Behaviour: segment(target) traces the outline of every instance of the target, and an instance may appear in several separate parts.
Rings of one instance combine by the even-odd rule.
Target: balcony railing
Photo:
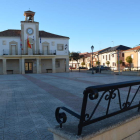
[[[31,50],[30,52],[30,50],[26,53],[22,51],[18,52],[13,52],[15,51],[10,52],[9,50],[3,50],[3,55],[56,55],[56,50],[52,50],[42,51],[36,52],[38,51],[33,51]]]

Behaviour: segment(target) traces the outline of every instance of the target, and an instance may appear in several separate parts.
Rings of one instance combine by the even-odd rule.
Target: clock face
[[[29,28],[27,29],[27,33],[31,35],[33,33],[33,29]]]

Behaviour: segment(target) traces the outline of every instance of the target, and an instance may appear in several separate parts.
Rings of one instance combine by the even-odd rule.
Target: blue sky
[[[29,10],[36,12],[35,17],[35,21],[39,22],[39,29],[49,32],[61,35],[70,37],[69,45],[70,51],[91,52],[91,46],[94,45],[94,51],[97,51],[101,49],[115,45],[125,45],[130,47],[134,47],[140,43],[140,0],[30,0],[26,0],[22,1],[18,0],[0,0],[0,6],[1,4],[0,13],[0,31],[11,29],[20,29],[20,21],[24,21],[24,17],[23,15],[24,11]]]

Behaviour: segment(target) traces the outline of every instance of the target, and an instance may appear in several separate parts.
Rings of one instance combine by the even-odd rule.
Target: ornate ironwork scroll
[[[136,80],[138,81],[131,81],[116,83],[103,85],[87,87],[84,91],[83,94],[84,94],[83,99],[83,101],[81,111],[81,115],[80,115],[69,109],[65,107],[59,107],[56,109],[55,116],[57,121],[60,125],[61,129],[62,128],[62,124],[66,122],[67,118],[66,114],[64,112],[60,112],[60,108],[61,109],[70,114],[74,116],[79,119],[78,131],[78,135],[81,135],[83,127],[88,125],[99,121],[110,117],[124,112],[130,110],[134,108],[138,108],[138,112],[140,109],[140,102],[137,103],[139,104],[133,105],[132,104],[136,96],[139,91],[140,87],[140,80]],[[93,117],[98,109],[99,106],[102,100],[103,100],[107,101],[107,105],[106,109],[105,114],[99,117],[95,118]],[[90,114],[86,112],[87,108],[87,104],[88,100],[89,100],[93,101],[98,99],[98,101],[93,110]],[[119,107],[120,108],[116,111],[109,113],[110,108],[111,100],[115,100],[113,99],[118,99]],[[121,98],[120,89],[125,87],[129,87],[129,88],[125,102],[123,101],[122,103]],[[135,93],[132,93],[131,92],[132,86],[136,86],[134,85],[138,85],[138,87]],[[130,93],[132,96],[130,100]],[[101,92],[103,93],[100,93]],[[133,97],[132,95],[133,94]]]

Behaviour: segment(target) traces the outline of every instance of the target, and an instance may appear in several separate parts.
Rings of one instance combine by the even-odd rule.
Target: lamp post
[[[92,52],[92,74],[94,74],[93,69],[93,52],[94,46],[92,44],[91,48]]]

